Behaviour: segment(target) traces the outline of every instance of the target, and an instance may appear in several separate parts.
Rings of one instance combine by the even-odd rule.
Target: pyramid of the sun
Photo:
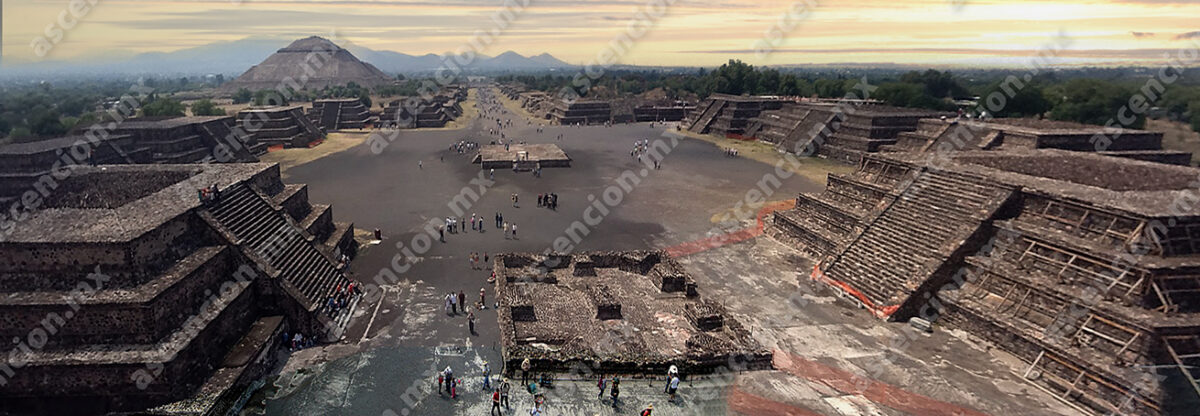
[[[337,85],[345,85],[351,82],[370,87],[391,83],[394,79],[372,65],[361,61],[345,49],[322,37],[314,36],[297,40],[271,55],[261,63],[252,67],[236,79],[221,86],[221,90],[232,91],[242,88],[258,90],[299,85],[303,88],[311,89]]]

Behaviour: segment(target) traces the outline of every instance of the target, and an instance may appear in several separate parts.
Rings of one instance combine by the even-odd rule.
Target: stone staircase
[[[689,130],[695,133],[705,133],[713,120],[729,102],[725,100],[713,100],[711,103],[698,118],[694,121]]]
[[[286,213],[274,209],[260,194],[242,182],[223,191],[220,200],[209,208],[210,214],[238,239],[241,246],[262,258],[280,272],[280,276],[293,286],[302,297],[301,302],[312,310],[324,309],[326,299],[334,292],[339,284],[345,286],[351,282],[336,267],[335,263],[315,247],[309,235],[288,219]]]
[[[952,255],[970,239],[1012,194],[1012,190],[961,175],[945,172],[928,171],[920,173],[906,189],[837,256],[824,269],[824,277],[860,293],[851,293],[878,315],[888,316],[904,303],[936,271],[933,267]],[[973,224],[957,226],[952,224]]]
[[[829,126],[837,116],[835,112],[820,110],[810,110],[778,145],[787,151],[814,157],[826,138],[819,138],[822,127]]]

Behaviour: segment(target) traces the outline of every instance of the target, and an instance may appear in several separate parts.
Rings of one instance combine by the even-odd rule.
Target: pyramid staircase
[[[326,306],[325,301],[335,292],[337,285],[347,286],[351,281],[337,270],[336,263],[320,251],[314,244],[312,237],[290,220],[286,213],[271,206],[264,197],[245,183],[239,183],[222,191],[221,199],[208,210],[220,224],[237,238],[241,247],[270,264],[295,291],[293,295],[310,311],[322,311]]]
[[[890,317],[924,284],[931,281],[937,266],[958,252],[1013,194],[1013,190],[980,179],[949,172],[925,171],[920,173],[880,215],[822,270],[822,278],[841,288],[870,308],[878,317]]]
[[[728,103],[726,100],[713,100],[693,123],[689,129],[689,131],[696,133],[706,133],[708,130],[711,123]]]

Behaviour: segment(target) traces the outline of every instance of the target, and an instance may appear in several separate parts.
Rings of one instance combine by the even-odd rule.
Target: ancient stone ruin
[[[351,311],[330,315],[325,300],[350,282],[340,271],[337,257],[356,253],[351,224],[334,223],[328,206],[309,204],[304,185],[283,185],[277,165],[248,163],[188,165],[116,165],[78,168],[58,183],[57,189],[5,235],[0,245],[0,335],[31,346],[18,368],[9,360],[0,369],[0,411],[76,414],[134,411],[155,414],[218,414],[237,400],[245,386],[269,370],[283,331],[323,340],[336,339],[351,317]],[[200,190],[215,185],[218,192],[201,195]]]
[[[463,111],[461,104],[467,97],[468,93],[466,87],[452,87],[443,92],[428,99],[417,97],[404,97],[388,102],[379,117],[381,127],[390,128],[440,128],[461,116]]]
[[[626,252],[595,252],[558,255],[505,254],[495,257],[496,287],[503,354],[507,369],[518,368],[523,360],[529,359],[534,371],[567,371],[583,365],[591,371],[612,374],[662,374],[671,364],[688,374],[700,374],[731,366],[749,369],[770,368],[772,354],[760,346],[741,324],[728,315],[718,300],[704,297],[682,267],[661,251],[631,251]]]
[[[882,318],[904,321],[918,317],[986,339],[1024,362],[1017,370],[1032,382],[1073,403],[1103,413],[1151,415],[1188,413],[1200,397],[1196,377],[1200,375],[1200,258],[1196,254],[1200,238],[1190,234],[1200,216],[1194,191],[1197,169],[1118,157],[1053,149],[945,152],[934,158],[924,152],[865,154],[856,173],[830,176],[824,193],[798,196],[795,209],[775,213],[768,233],[797,246],[820,261],[810,275]]]
[[[359,99],[353,98],[331,99],[314,100],[308,114],[310,122],[327,132],[345,129],[362,129],[370,123],[372,118],[368,110]]]
[[[612,121],[612,111],[609,102],[605,101],[585,100],[578,100],[571,102],[556,101],[553,108],[547,116],[551,120],[556,123],[561,125],[588,124],[600,124]]]
[[[479,163],[482,169],[513,169],[525,171],[548,167],[570,167],[571,158],[559,147],[554,144],[513,144],[511,145],[485,145],[481,147],[478,154],[472,159],[472,163]]]
[[[930,153],[963,150],[992,150],[1052,148],[1076,151],[1097,152],[1107,155],[1188,166],[1191,161],[1191,154],[1186,152],[1163,150],[1162,145],[1163,133],[1121,128],[1112,128],[1057,121],[1021,119],[990,119],[986,121],[977,121],[954,119],[921,119],[915,131],[901,132],[895,145],[882,147],[881,151],[901,151]]]
[[[255,142],[270,146],[297,147],[305,147],[324,138],[324,133],[304,112],[301,106],[272,106],[270,107],[256,107],[243,110],[237,114],[237,126],[250,135]]]
[[[138,163],[196,163],[208,159],[225,161],[256,162],[257,156],[266,152],[265,146],[255,141],[253,137],[245,132],[236,130],[234,116],[191,116],[160,119],[150,118],[135,118],[126,120],[116,125],[114,132],[118,134],[128,134],[134,138],[134,146],[147,149],[147,158]],[[228,154],[219,158],[217,149],[221,144]]]
[[[310,90],[318,90],[326,87],[346,85],[352,82],[364,87],[374,87],[391,84],[395,80],[371,64],[363,62],[345,49],[324,38],[313,36],[297,40],[269,56],[261,63],[252,67],[234,80],[221,85],[220,90],[229,94],[243,87],[252,91],[263,90],[278,90],[289,87],[300,89],[296,84]]]

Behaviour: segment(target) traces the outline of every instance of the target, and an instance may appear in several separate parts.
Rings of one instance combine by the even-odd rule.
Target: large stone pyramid
[[[273,89],[280,85],[293,85],[298,84],[307,89],[318,89],[327,86],[344,85],[350,82],[372,87],[391,83],[394,79],[372,65],[361,61],[348,51],[322,37],[313,36],[297,40],[273,54],[261,63],[252,67],[236,79],[222,85],[221,91],[234,91],[242,87],[252,90]],[[283,83],[289,76],[294,82]]]

